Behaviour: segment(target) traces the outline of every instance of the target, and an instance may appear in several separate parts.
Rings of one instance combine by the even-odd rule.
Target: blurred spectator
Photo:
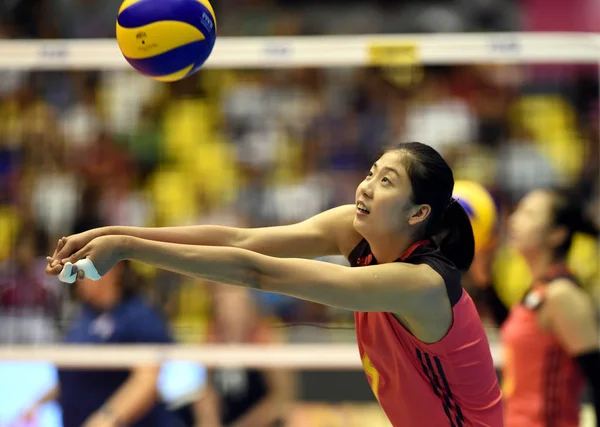
[[[293,392],[291,373],[275,369],[261,371],[249,369],[219,369],[211,372],[209,383],[205,396],[199,403],[198,415],[202,426],[209,427],[269,427],[284,426]],[[255,304],[249,291],[243,288],[219,286],[214,288],[213,313],[214,317],[209,333],[208,342],[222,344],[264,344],[276,342],[273,331],[266,324]]]
[[[273,72],[263,73],[252,72],[237,75],[239,79],[236,85],[224,95],[222,106],[230,139],[236,144],[239,162],[257,170],[266,171],[271,168],[276,160],[280,131],[279,124],[276,119],[278,107],[278,100],[270,85],[272,78],[268,75]]]
[[[52,0],[14,0],[9,2],[7,6],[10,12],[10,16],[13,18],[17,33],[19,38],[56,38],[62,36],[55,20],[56,15],[53,11],[53,7]]]
[[[74,104],[64,111],[61,116],[61,129],[64,136],[68,149],[78,152],[83,152],[91,144],[99,138],[102,128],[102,124],[98,109],[98,103],[96,89],[96,84],[92,78],[86,74],[76,73],[72,75],[76,85],[77,98]]]
[[[59,383],[37,401],[32,403],[32,407],[23,415],[28,418],[33,417],[40,406],[55,399],[61,406],[64,427],[122,424],[141,427],[146,426],[177,426],[177,420],[158,399],[157,393],[160,365],[145,364],[131,369],[83,371],[79,370],[59,369]],[[139,295],[139,284],[131,273],[128,263],[120,263],[96,283],[88,279],[78,280],[72,287],[72,291],[81,303],[77,314],[70,323],[64,342],[72,344],[121,344],[168,343],[172,342],[168,326],[160,314]]]
[[[59,22],[60,30],[63,37],[76,38],[109,38],[114,36],[115,32],[115,16],[122,2],[122,0],[51,0],[53,9],[58,12],[52,15]]]
[[[524,127],[518,125],[513,128],[511,138],[499,148],[497,160],[498,175],[497,182],[499,186],[512,202],[519,200],[527,193],[535,188],[545,188],[558,184],[558,178],[549,162],[538,149],[527,131]]]
[[[57,325],[60,290],[56,285],[55,281],[50,282],[45,275],[45,257],[39,255],[46,253],[48,240],[45,234],[31,224],[24,224],[19,232],[11,257],[5,262],[0,265],[0,328],[0,343],[7,344],[29,344],[52,343],[58,339],[58,329]]]
[[[415,98],[409,107],[406,116],[405,131],[401,138],[403,140],[419,140],[426,141],[443,155],[452,157],[456,149],[475,142],[476,130],[476,116],[465,101],[451,94],[448,79],[448,71],[443,69],[439,70],[426,71],[424,80],[420,86],[416,89]]]
[[[65,164],[63,152],[50,149],[40,156],[40,162],[35,164],[28,179],[24,184],[30,187],[32,200],[31,208],[33,216],[40,225],[53,239],[60,237],[73,228],[75,218],[80,197],[80,183],[77,176],[72,169]]]
[[[0,101],[2,101],[5,97],[10,96],[15,93],[18,88],[23,84],[27,74],[21,70],[0,70]],[[15,26],[12,22],[4,21],[0,18],[0,40],[7,39],[16,38],[17,35]]]

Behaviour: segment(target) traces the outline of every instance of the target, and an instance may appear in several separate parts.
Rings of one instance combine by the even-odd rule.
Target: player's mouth
[[[356,206],[356,210],[358,215],[366,215],[370,214],[370,210],[361,202],[358,202]]]

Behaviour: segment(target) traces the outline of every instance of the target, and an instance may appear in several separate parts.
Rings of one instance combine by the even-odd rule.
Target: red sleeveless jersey
[[[355,321],[359,349],[369,384],[391,423],[396,427],[503,427],[502,399],[487,337],[473,302],[461,285],[461,274],[431,241],[422,241],[412,245],[399,261],[414,264],[428,264],[444,278],[453,310],[454,321],[452,326],[444,338],[434,344],[426,344],[414,337],[391,313],[375,312],[355,312]],[[352,267],[377,264],[367,242],[363,240],[353,251],[349,257]]]
[[[512,309],[502,328],[502,337],[505,354],[503,377],[503,389],[505,398],[506,418],[506,426],[511,427],[579,427],[580,401],[585,381],[575,361],[562,347],[553,335],[541,327],[537,319],[537,311],[544,303],[546,284],[559,277],[566,277],[573,280],[572,275],[565,266],[556,266],[549,271],[545,278],[534,284],[523,300]]]

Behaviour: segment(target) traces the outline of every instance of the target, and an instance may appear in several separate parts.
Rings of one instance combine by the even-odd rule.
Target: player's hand
[[[58,240],[57,246],[52,256],[47,258],[48,264],[46,268],[46,274],[56,276],[62,271],[63,265],[62,260],[69,257],[76,252],[83,248],[95,238],[101,235],[101,229],[94,229],[67,237],[63,237]]]
[[[48,264],[46,268],[46,275],[53,275],[55,276],[61,273],[62,265],[58,259],[57,260],[57,255],[64,246],[66,239],[64,236],[63,238],[59,239],[57,245],[56,249],[51,257],[46,257]]]
[[[124,260],[124,250],[126,242],[124,236],[109,235],[96,238],[86,245],[81,249],[67,258],[61,260],[62,265],[68,262],[73,264],[72,274],[78,273],[78,278],[85,278],[84,271],[78,271],[76,264],[78,261],[87,258],[92,262],[99,275],[103,276],[119,262]]]

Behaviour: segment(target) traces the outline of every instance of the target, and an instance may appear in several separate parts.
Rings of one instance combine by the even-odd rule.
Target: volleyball
[[[116,34],[117,42],[122,54],[132,67],[142,74],[161,82],[172,82],[180,80],[194,73],[205,63],[212,51],[215,43],[217,26],[214,11],[208,0],[125,0],[119,10],[116,25]]]
[[[484,249],[491,241],[497,226],[498,214],[496,205],[491,195],[483,186],[476,182],[464,180],[455,181],[453,196],[460,203],[470,217],[475,239],[475,244],[476,250]]]

